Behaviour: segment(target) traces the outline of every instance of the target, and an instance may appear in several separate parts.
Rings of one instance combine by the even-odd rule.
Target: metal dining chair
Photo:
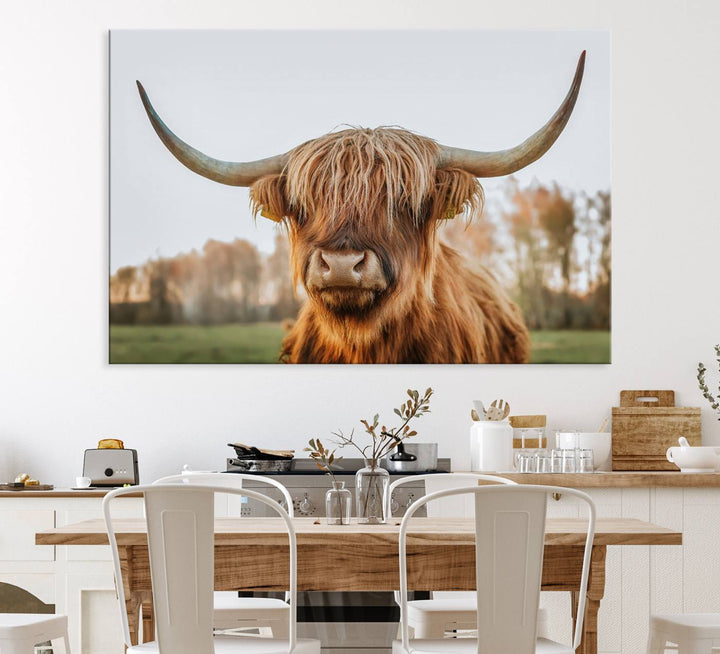
[[[237,593],[222,591],[215,591],[214,598],[213,627],[221,630],[240,629],[258,629],[261,634],[267,629],[274,638],[287,638],[288,615],[289,609],[286,596],[285,600],[274,598],[252,597],[239,597]],[[180,474],[168,476],[156,480],[153,484],[181,483],[225,486],[242,490],[244,481],[260,482],[275,487],[283,498],[290,518],[294,517],[293,501],[286,487],[271,477],[239,473],[227,473],[186,471]]]
[[[37,645],[50,641],[63,640],[64,654],[70,654],[68,635],[68,621],[66,615],[41,614],[4,613],[0,613],[0,654],[33,654]]]
[[[433,592],[431,599],[421,600],[409,600],[407,618],[415,638],[443,638],[446,632],[456,633],[462,631],[475,629],[477,618],[477,599],[475,593],[469,592],[450,591],[450,592]],[[386,500],[386,515],[391,515],[392,495],[395,489],[403,484],[423,481],[426,485],[435,481],[435,485],[457,487],[477,487],[479,481],[498,484],[517,485],[514,481],[496,475],[467,473],[432,473],[403,477],[396,480],[389,487]],[[399,594],[396,592],[396,600],[399,604]],[[428,516],[432,516],[428,508]]]
[[[651,614],[647,654],[664,654],[667,643],[676,643],[678,654],[710,654],[720,647],[720,613],[691,613],[687,614]]]
[[[200,654],[320,654],[320,641],[313,639],[298,639],[296,620],[297,570],[297,551],[295,531],[290,516],[276,501],[258,492],[221,485],[208,486],[199,484],[165,483],[115,489],[103,498],[103,512],[111,548],[124,637],[127,654],[177,654],[185,651]],[[258,501],[273,509],[284,522],[289,537],[289,582],[288,639],[223,636],[213,636],[214,540],[214,500],[217,493],[235,494]],[[119,551],[112,518],[111,505],[115,499],[130,493],[142,493],[144,502],[151,573],[156,633],[156,640],[138,645],[131,645]]]
[[[401,639],[393,642],[392,654],[495,654],[499,653],[526,654],[573,654],[581,643],[591,556],[595,527],[595,505],[587,494],[573,489],[533,485],[492,485],[483,487],[446,490],[425,495],[410,506],[402,520],[399,535],[399,563],[401,606]],[[428,503],[444,498],[474,494],[475,514],[475,543],[477,615],[477,638],[439,639],[410,639],[408,619],[407,535],[413,515]],[[542,638],[537,638],[537,617],[542,575],[547,498],[557,492],[576,496],[588,505],[588,518],[577,615],[571,647]]]

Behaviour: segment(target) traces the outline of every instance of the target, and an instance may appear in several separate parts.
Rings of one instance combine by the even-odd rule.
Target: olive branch
[[[698,364],[697,373],[698,384],[702,394],[708,401],[712,409],[718,413],[718,420],[720,420],[720,383],[718,387],[718,395],[714,396],[711,392],[706,382],[706,375],[707,369],[703,363],[699,362]],[[716,344],[714,348],[716,355],[716,360],[718,364],[718,368],[720,368],[720,345]]]

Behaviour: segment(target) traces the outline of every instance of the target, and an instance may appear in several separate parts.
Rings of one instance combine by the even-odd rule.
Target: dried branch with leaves
[[[331,478],[333,483],[337,481],[331,467],[335,463],[343,459],[340,457],[335,457],[335,452],[337,448],[331,451],[325,448],[319,439],[310,439],[308,443],[309,447],[305,447],[304,451],[310,452],[309,457],[314,460],[318,468],[325,471]]]
[[[698,362],[698,372],[697,376],[699,387],[703,395],[709,402],[711,407],[718,415],[718,420],[720,420],[720,383],[718,389],[718,395],[714,396],[710,391],[705,378],[707,370],[705,366],[702,362]],[[716,359],[718,364],[718,368],[720,369],[720,345],[715,344]]]
[[[357,449],[370,467],[376,468],[381,458],[388,454],[403,440],[417,435],[417,431],[410,429],[409,423],[414,419],[430,412],[429,403],[434,391],[429,387],[421,397],[419,391],[410,389],[406,391],[409,399],[399,407],[394,409],[394,413],[402,420],[400,425],[391,429],[384,425],[380,425],[378,413],[374,415],[372,422],[364,419],[360,421],[371,438],[371,443],[362,448],[354,439],[354,430],[347,437],[340,429],[332,434],[338,439],[334,442],[340,447],[352,446]]]

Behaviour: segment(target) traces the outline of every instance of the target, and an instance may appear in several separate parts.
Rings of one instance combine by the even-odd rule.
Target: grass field
[[[156,326],[126,326],[110,325],[110,363],[276,363],[284,331],[279,323],[257,323],[246,325],[196,326],[190,325]],[[532,363],[610,363],[610,333],[601,331],[544,331],[532,333]]]
[[[539,331],[531,332],[532,351],[531,358],[531,363],[610,363],[610,331],[591,331],[567,330],[565,331]]]
[[[279,323],[255,323],[244,325],[237,324],[208,326],[182,325],[160,326],[110,326],[110,363],[277,363],[280,344],[285,333]]]

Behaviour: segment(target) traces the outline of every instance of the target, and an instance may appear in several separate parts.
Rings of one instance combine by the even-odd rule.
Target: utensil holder
[[[508,472],[513,470],[513,429],[507,421],[475,421],[470,429],[470,471],[485,471]]]

